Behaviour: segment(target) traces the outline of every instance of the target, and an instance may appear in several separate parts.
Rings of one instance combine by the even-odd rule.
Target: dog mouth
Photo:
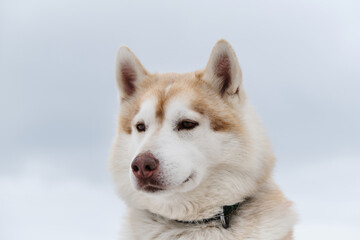
[[[141,186],[140,185],[140,190],[141,190],[148,193],[153,193],[162,192],[171,189],[167,189],[166,187],[159,184],[148,183]],[[187,183],[193,179],[194,175],[194,173],[193,173],[191,174],[190,174],[188,178],[187,178],[179,185],[177,186],[181,186]]]

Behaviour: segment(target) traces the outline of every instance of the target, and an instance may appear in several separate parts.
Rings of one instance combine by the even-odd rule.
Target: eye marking
[[[199,124],[199,123],[193,120],[187,119],[179,121],[177,125],[177,129],[178,131],[183,130],[191,130],[198,126]]]
[[[145,124],[142,122],[138,122],[135,127],[136,127],[137,131],[140,132],[145,132],[146,128]]]

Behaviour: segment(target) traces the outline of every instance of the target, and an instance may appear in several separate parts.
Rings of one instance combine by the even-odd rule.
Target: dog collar
[[[248,202],[250,198],[246,198],[243,202],[239,202],[233,205],[225,206],[222,207],[222,212],[219,213],[210,218],[200,220],[190,221],[174,220],[177,222],[187,224],[207,224],[207,223],[220,220],[221,223],[223,228],[226,229],[230,226],[230,218],[233,213],[246,202]]]

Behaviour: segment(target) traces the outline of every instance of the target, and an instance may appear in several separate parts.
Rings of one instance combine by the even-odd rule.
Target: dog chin
[[[146,185],[147,186],[143,186],[137,190],[143,191],[147,193],[160,193],[167,190],[165,189],[167,188],[162,187],[162,186]]]

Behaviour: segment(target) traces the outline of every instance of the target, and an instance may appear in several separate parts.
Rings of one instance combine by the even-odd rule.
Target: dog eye
[[[199,123],[195,121],[191,120],[182,120],[182,121],[178,123],[177,128],[179,130],[190,130],[194,128],[199,125]]]
[[[144,123],[137,123],[136,126],[137,131],[140,132],[144,132],[146,129],[146,127]]]

